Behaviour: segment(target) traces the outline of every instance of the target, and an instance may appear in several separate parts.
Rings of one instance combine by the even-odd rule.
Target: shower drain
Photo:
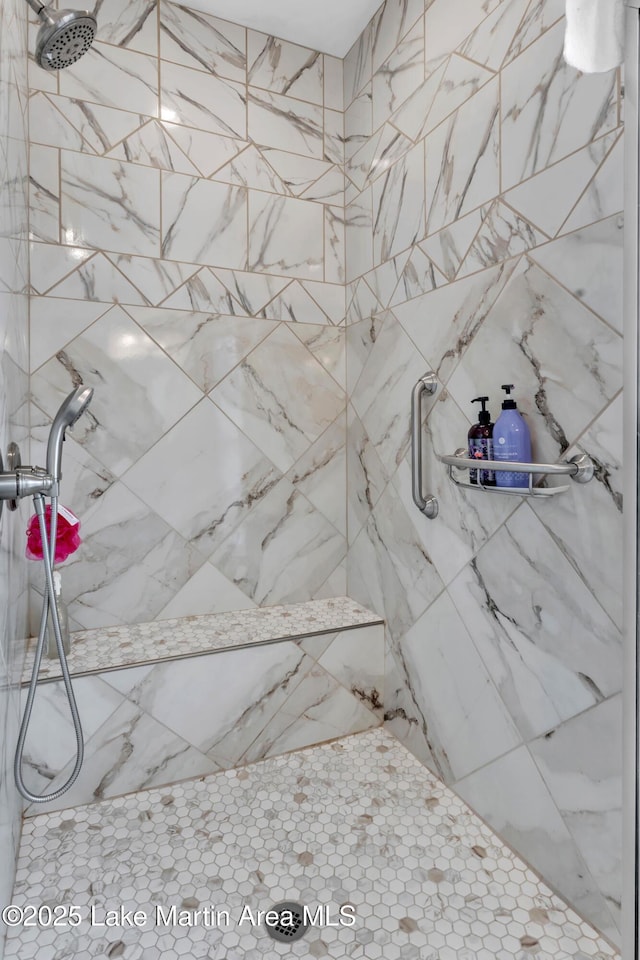
[[[267,924],[266,928],[269,935],[273,940],[280,942],[293,942],[302,938],[309,927],[304,918],[304,909],[301,904],[293,902],[280,902],[270,909],[280,915],[275,924]]]

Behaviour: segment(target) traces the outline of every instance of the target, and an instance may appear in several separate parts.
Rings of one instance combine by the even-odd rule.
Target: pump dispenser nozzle
[[[486,410],[486,405],[489,401],[489,397],[477,397],[470,402],[474,403],[479,402],[482,404],[482,409],[479,413],[478,418],[478,422],[481,424],[488,424],[491,422],[490,415],[489,411]]]
[[[514,388],[513,384],[509,385],[502,385],[501,389],[505,391],[507,395],[505,399],[502,404],[502,409],[517,409],[517,405],[514,399],[510,397],[511,392]]]

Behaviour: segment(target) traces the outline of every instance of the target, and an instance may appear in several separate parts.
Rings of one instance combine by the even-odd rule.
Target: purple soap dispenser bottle
[[[502,389],[508,394],[502,404],[502,411],[494,426],[493,435],[494,460],[499,461],[531,462],[531,444],[529,428],[517,408],[516,402],[510,396],[514,385],[503,385]],[[495,471],[496,487],[525,488],[529,486],[529,480],[530,474],[526,473],[510,471]]]

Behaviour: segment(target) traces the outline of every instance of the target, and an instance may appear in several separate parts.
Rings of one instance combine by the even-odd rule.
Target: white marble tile
[[[190,617],[229,611],[236,611],[252,608],[256,605],[208,561],[192,576],[159,613],[159,619]]]
[[[265,191],[281,194],[286,194],[286,188],[283,183],[255,146],[251,145],[213,174],[214,180]]]
[[[82,382],[96,389],[90,409],[75,427],[74,437],[86,446],[87,450],[116,473],[121,473],[166,432],[201,396],[200,391],[134,322],[118,307],[114,307],[41,368],[33,381],[33,398],[43,410],[55,411],[74,383]]]
[[[339,164],[344,164],[345,148],[345,138],[344,117],[344,113],[334,110],[325,109],[323,114],[324,126],[323,149],[323,155],[324,159],[332,163]]]
[[[162,125],[156,120],[151,120],[133,134],[122,141],[108,153],[109,157],[185,174],[198,175],[198,170],[168,135]]]
[[[522,21],[530,0],[508,0],[496,7],[482,22],[459,48],[462,55],[495,71],[500,69],[508,52],[512,50],[512,46],[515,38],[522,28]]]
[[[185,5],[164,2],[160,7],[160,53],[163,61],[170,61],[209,72],[213,75],[244,83],[246,79],[246,32],[244,27],[217,18]]]
[[[499,5],[500,0],[456,0],[454,11],[458,15],[452,15],[452,9],[446,0],[434,0],[425,10],[426,58],[427,69],[431,70],[441,59],[460,46],[462,41]]]
[[[324,270],[324,278],[327,283],[338,284],[344,284],[346,276],[347,224],[346,212],[343,207],[336,207],[327,205],[324,209],[324,249],[325,253]]]
[[[266,305],[260,313],[270,319],[276,319],[294,323],[310,324],[314,329],[317,324],[328,325],[328,318],[321,308],[302,286],[299,281],[293,281],[286,286],[283,291]],[[313,338],[313,330],[307,334]],[[326,331],[326,336],[331,337],[330,333]]]
[[[154,305],[162,301],[188,278],[197,272],[196,265],[183,264],[172,261],[149,258],[136,257],[129,255],[111,253],[108,259],[131,283],[140,293],[146,302]],[[139,303],[137,298],[128,302]]]
[[[56,104],[61,106],[72,102],[65,99],[56,97],[48,97],[40,91],[29,99],[29,119],[32,145],[38,143],[60,148],[82,151],[93,152],[91,148],[79,131],[70,121],[66,114],[57,108]]]
[[[623,729],[622,696],[617,696],[566,722],[549,735],[530,744],[531,753],[578,848],[607,903],[616,924],[620,929],[622,892],[622,852],[623,846],[621,802],[623,765],[622,752]]]
[[[162,125],[181,149],[204,177],[208,177],[231,160],[240,152],[248,146],[248,141],[221,135],[163,120]]]
[[[530,253],[533,259],[567,288],[580,300],[622,334],[623,308],[622,300],[623,278],[623,216],[620,214],[584,228],[538,248]]]
[[[348,283],[372,269],[373,265],[373,216],[371,188],[367,188],[360,195],[356,201],[348,204],[345,210],[346,279]]]
[[[619,137],[613,148],[606,157],[562,227],[562,233],[572,231],[621,211],[624,205],[623,186],[623,139]]]
[[[34,372],[110,308],[112,304],[101,304],[82,301],[59,299],[51,297],[32,297],[30,307],[30,371]]]
[[[515,35],[506,58],[507,62],[515,58],[527,47],[565,15],[565,5],[563,0],[529,0],[528,7]]]
[[[505,842],[521,851],[534,868],[542,874],[556,887],[564,890],[565,894],[580,913],[588,915],[596,926],[608,928],[611,921],[604,899],[594,888],[594,882],[535,765],[524,746],[455,784],[456,792],[504,838]]]
[[[301,285],[321,308],[327,317],[333,324],[340,325],[345,323],[345,289],[343,283],[336,283],[309,281],[301,281]]]
[[[68,149],[103,155],[125,138],[130,137],[148,121],[148,117],[141,113],[131,112],[77,98],[50,95],[46,98],[51,104],[45,119],[45,130],[52,141],[52,145]],[[67,122],[62,130],[57,123],[53,126],[56,114],[64,116]],[[77,130],[78,136],[73,134],[73,130]]]
[[[247,35],[247,81],[249,85],[321,105],[323,104],[323,57],[321,53],[250,29]],[[341,102],[335,109],[342,109]]]
[[[335,637],[325,650],[319,650],[317,658],[320,665],[365,706],[380,716],[382,715],[384,690],[384,625],[377,625],[342,632]]]
[[[265,457],[211,401],[205,399],[191,411],[127,472],[126,482],[129,487],[152,502],[153,509],[205,552],[210,553],[214,546],[239,527],[248,531],[247,518],[252,509],[279,479],[279,474]],[[183,483],[180,472],[166,472],[167,457],[172,462],[190,462],[191,480],[188,500],[182,496]],[[220,458],[219,450],[233,450],[233,456]]]
[[[422,0],[388,0],[382,6],[372,22],[372,67],[374,71],[391,55],[401,40],[414,25],[424,10]]]
[[[31,239],[58,243],[60,239],[60,186],[59,151],[50,147],[32,144],[30,148],[29,175],[29,233]]]
[[[250,190],[249,195],[249,252],[248,261],[249,269],[259,272],[269,272],[314,280],[322,279],[324,266],[323,209],[319,204]]]
[[[427,235],[435,232],[469,211],[495,197],[499,192],[499,164],[498,81],[494,78],[458,109],[449,119],[430,134],[425,141],[427,216]]]
[[[158,71],[156,58],[119,47],[97,42],[81,60],[59,73],[59,93],[63,96],[78,100],[86,100],[109,107],[121,108],[124,102],[128,110],[151,117],[158,116]]]
[[[356,98],[345,112],[344,119],[345,155],[348,161],[362,146],[366,144],[373,133],[372,89],[369,83]]]
[[[454,54],[442,67],[430,74],[425,83],[398,113],[393,119],[394,123],[415,140],[430,132],[454,112],[492,78],[493,74],[476,63]]]
[[[298,197],[311,187],[327,173],[332,170],[332,165],[325,161],[268,147],[264,147],[261,152],[280,179],[284,186],[283,193],[289,193]]]
[[[410,151],[403,159],[396,162],[384,176],[379,178],[373,185],[373,222],[374,264],[377,265],[402,251],[424,237],[425,230],[424,211],[424,156],[423,147],[420,143]]]
[[[309,445],[334,421],[344,404],[343,392],[292,332],[281,325],[251,353],[242,362],[211,394],[211,398],[266,455],[283,472],[288,470]],[[284,381],[282,375],[283,368],[291,372]]]
[[[77,267],[48,291],[48,296],[106,303],[144,304],[148,302],[146,298],[103,253],[98,253],[85,261],[84,257],[85,251],[78,248],[71,248],[66,264],[69,268],[79,262]],[[57,262],[56,266],[60,267],[65,261],[56,252],[50,259]],[[49,251],[65,251],[64,247],[49,246]],[[119,259],[119,254],[111,254],[115,259]],[[43,261],[49,256],[39,257]],[[78,253],[80,258],[75,259]]]
[[[301,194],[301,198],[340,206],[344,206],[344,196],[345,180],[343,170],[335,164],[328,172],[315,183],[309,187]]]
[[[428,292],[446,283],[446,278],[429,258],[421,251],[420,246],[415,245],[403,270],[397,287],[391,302],[391,306],[403,303],[410,299]]]
[[[541,734],[619,690],[622,682],[619,633],[553,539],[527,505],[523,505],[482,549],[474,560],[449,586],[449,591],[518,728],[526,740]],[[511,572],[508,578],[504,575],[505,568]]]
[[[248,355],[255,346],[271,332],[273,325],[260,320],[196,312],[188,312],[156,308],[131,308],[127,311],[203,391],[208,392]]]
[[[516,387],[516,399],[528,419],[535,459],[552,462],[572,443],[622,386],[622,339],[534,264],[526,269],[515,272],[465,352],[447,386],[461,407],[473,396],[473,386],[483,382],[485,393],[497,395],[506,369]],[[581,330],[580,341],[576,340],[575,330]]]
[[[252,509],[250,523],[230,535],[211,555],[211,562],[258,604],[263,604],[298,601],[313,594],[325,581],[331,572],[342,562],[346,553],[346,540],[321,513],[284,478]]]
[[[603,74],[582,74],[567,65],[561,56],[564,39],[564,24],[558,23],[505,68],[502,75],[501,136],[502,188],[513,186],[557,160],[561,159],[617,125],[617,106],[614,99],[616,78],[613,71]]]
[[[414,711],[410,721],[415,726],[413,737],[423,735],[440,776],[447,782],[454,782],[519,745],[521,739],[471,639],[450,598],[445,591],[393,648],[394,656],[403,669]],[[392,715],[394,710],[393,690],[388,690],[384,709]],[[404,717],[398,731],[402,740],[406,721]]]
[[[177,64],[165,62],[162,71],[160,89],[160,116],[163,121],[199,128],[209,133],[245,139],[247,134],[246,103],[246,87],[242,84]]]
[[[201,312],[211,312],[229,315],[242,315],[246,313],[241,304],[235,299],[227,288],[209,268],[205,267],[198,271],[162,302],[162,306],[173,309]]]
[[[504,194],[504,200],[550,236],[555,236],[586,187],[608,154],[619,134],[615,132],[604,136],[566,158],[550,166]],[[595,215],[584,222],[601,219],[601,215]]]
[[[306,323],[304,325],[291,328],[293,332],[302,343],[310,350],[313,355],[332,376],[341,387],[346,388],[346,333],[344,327],[337,327],[325,324],[321,325]]]
[[[279,294],[291,285],[290,278],[227,270],[216,267],[213,272],[216,278],[220,280],[240,308],[242,312],[249,316],[259,316],[265,318],[271,318],[268,310],[269,306]]]
[[[533,502],[533,508],[597,599],[618,627],[622,628],[623,620],[621,584],[623,580],[623,558],[619,547],[624,535],[622,472],[623,449],[622,430],[623,421],[622,400],[620,395],[589,427],[575,447],[569,448],[567,457],[585,452],[593,460],[595,467],[595,479],[585,486],[572,484],[570,490],[561,497],[544,505]]]
[[[411,251],[407,250],[369,272],[366,277],[367,283],[381,305],[385,307],[389,305],[393,294],[410,255]]]
[[[348,476],[349,480],[347,488],[347,510],[349,541],[353,543],[362,528],[367,522],[371,511],[388,482],[389,476],[375,450],[361,421],[357,416],[353,408],[349,406],[348,415],[347,440]]]
[[[424,81],[424,24],[421,17],[412,29],[400,42],[388,59],[374,70],[372,81],[373,125],[374,130],[389,119],[398,108]]]
[[[61,235],[64,243],[71,246],[82,246],[156,257],[160,250],[160,219],[158,205],[160,174],[131,164],[63,151],[61,157]]]
[[[156,0],[112,0],[105,11],[102,5],[99,10],[99,38],[103,42],[157,56],[158,52],[158,30],[157,15],[158,5]]]
[[[348,309],[348,320],[349,324],[354,324],[364,320],[373,320],[377,315],[386,314],[381,305],[365,278],[362,278],[353,284],[353,294],[350,298]]]
[[[93,251],[80,248],[69,248],[52,244],[32,242],[30,246],[30,279],[32,288],[38,293],[45,293],[71,272],[80,264],[84,262],[94,255]]]
[[[500,263],[527,251],[546,241],[547,237],[539,231],[530,223],[501,201],[497,200],[487,208],[483,208],[483,221],[458,272],[460,278]]]
[[[346,56],[344,62],[344,89],[345,93],[344,104],[345,111],[349,107],[357,95],[367,83],[371,81],[372,71],[372,27],[371,22],[359,36]]]
[[[324,106],[330,109],[341,111],[344,109],[344,88],[343,69],[344,63],[342,59],[324,54]]]
[[[413,143],[390,124],[385,124],[383,128],[366,143],[346,164],[347,186],[352,185],[351,189],[354,199],[357,195],[353,188],[361,190],[369,183],[390,172],[396,161],[401,161],[412,148]]]
[[[323,158],[323,119],[321,107],[300,100],[257,88],[250,87],[248,95],[248,130],[250,139],[255,143],[319,159]]]
[[[162,173],[162,236],[161,249],[163,257],[244,270],[247,260],[247,192],[244,188],[171,173]],[[203,209],[207,215],[202,217]]]
[[[287,477],[296,488],[301,491],[316,509],[320,510],[339,532],[346,536],[346,453],[345,449],[346,435],[346,426],[344,414],[340,414],[325,432],[313,443],[288,472]]]

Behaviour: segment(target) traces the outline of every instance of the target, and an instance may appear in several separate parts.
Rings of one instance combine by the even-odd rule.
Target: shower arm
[[[41,18],[43,12],[46,8],[44,3],[39,2],[39,0],[26,0],[26,1],[33,11]]]

